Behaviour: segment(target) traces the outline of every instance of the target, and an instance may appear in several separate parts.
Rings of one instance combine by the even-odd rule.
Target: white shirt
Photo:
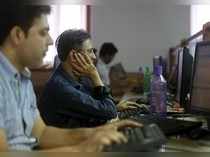
[[[105,85],[110,85],[110,76],[109,78],[110,67],[106,64],[99,58],[97,64],[97,66],[96,66],[100,76],[102,80]]]

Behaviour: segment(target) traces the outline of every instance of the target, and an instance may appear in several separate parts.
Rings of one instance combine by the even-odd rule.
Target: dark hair
[[[101,47],[99,52],[99,56],[102,57],[108,55],[113,55],[117,53],[118,51],[118,50],[114,44],[110,42],[106,42],[104,43],[103,43]]]
[[[28,31],[33,24],[35,18],[39,17],[43,14],[50,14],[51,10],[51,7],[46,5],[33,5],[21,3],[20,2],[19,0],[6,0],[9,1],[5,3],[0,6],[0,44],[1,46],[9,34],[11,30],[14,26],[18,26],[21,27],[26,34],[27,36]]]
[[[66,30],[57,38],[56,43],[57,50],[58,56],[61,61],[65,61],[68,55],[71,50],[77,48],[81,48],[84,41],[91,38],[90,35],[90,34],[83,30]]]

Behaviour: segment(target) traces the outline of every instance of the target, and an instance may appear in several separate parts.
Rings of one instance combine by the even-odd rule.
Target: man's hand
[[[139,107],[141,107],[141,105],[137,103],[132,101],[123,100],[121,101],[117,104],[117,107],[118,111],[122,111],[128,109],[135,109]]]
[[[96,75],[98,73],[96,68],[95,66],[88,55],[86,54],[84,54],[72,51],[70,54],[71,59],[71,63],[73,70],[73,72],[77,75],[82,76],[86,76],[91,77],[89,76]]]
[[[73,51],[70,54],[71,60],[71,64],[73,69],[72,70],[75,75],[79,77],[83,76],[87,76],[87,77],[91,78],[95,86],[104,86],[104,85],[95,66],[93,62],[89,56],[87,54],[77,53]]]
[[[123,128],[128,127],[140,127],[144,126],[142,124],[135,121],[129,120],[119,120],[121,121],[116,121],[112,123],[109,123],[105,125],[97,127],[96,130],[96,131],[101,130],[114,130],[116,131]]]
[[[118,130],[125,127],[142,127],[142,124],[129,120],[120,120],[122,121],[118,121],[101,126],[97,127],[96,129],[90,138],[85,142],[80,145],[82,150],[87,151],[102,151],[104,147],[112,144],[113,143],[123,143],[127,142],[127,138],[121,133]]]
[[[105,146],[110,145],[113,143],[122,143],[127,142],[126,138],[118,129],[126,127],[141,127],[142,125],[136,122],[129,120],[124,120],[111,123],[94,128],[90,128],[70,129],[71,130],[66,129],[62,129],[51,127],[46,127],[44,133],[39,131],[38,128],[43,125],[41,119],[37,122],[36,121],[36,126],[33,130],[35,134],[33,135],[36,137],[40,139],[42,151],[47,151],[78,152],[85,152],[83,151],[89,152],[102,151]],[[42,126],[41,130],[43,130],[44,129]],[[41,139],[38,137],[42,137]]]
[[[204,24],[203,27],[203,40],[208,41],[210,40],[210,22],[208,22]]]
[[[114,143],[120,144],[121,143],[125,143],[127,142],[127,138],[121,133],[116,130],[108,129],[102,129],[95,131],[95,133],[84,142],[82,142],[79,146],[78,144],[79,151],[92,152],[97,152],[102,151],[104,147],[110,145]]]

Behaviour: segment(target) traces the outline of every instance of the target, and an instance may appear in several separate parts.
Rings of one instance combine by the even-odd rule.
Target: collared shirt
[[[25,69],[21,74],[15,68],[4,55],[0,50],[0,128],[5,130],[6,135],[8,144],[10,150],[26,150],[26,151],[30,150],[37,144],[35,139],[31,135],[33,126],[35,121],[39,115],[36,105],[36,99],[30,79],[30,74],[29,70]]]
[[[66,72],[64,70],[61,65],[55,70],[55,71],[49,80],[46,85],[41,99],[41,103],[39,106],[40,112],[46,124],[61,127],[84,127],[95,126],[106,122],[107,121],[117,117],[117,113],[116,106],[112,100],[108,92],[105,87],[100,88],[93,88],[89,79],[85,78],[79,81],[77,81],[71,76]]]
[[[99,58],[97,62],[97,66],[96,66],[100,76],[104,84],[109,86],[110,84],[110,76],[109,78],[110,67],[107,65]]]

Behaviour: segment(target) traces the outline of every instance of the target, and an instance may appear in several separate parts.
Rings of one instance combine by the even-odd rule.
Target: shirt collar
[[[98,62],[101,64],[105,65],[105,64],[101,58],[98,58]]]
[[[31,73],[29,69],[27,67],[25,68],[24,69],[20,74],[17,70],[10,62],[7,58],[2,52],[1,50],[0,52],[0,63],[2,67],[3,65],[3,69],[6,74],[9,78],[17,78],[23,76],[27,78],[30,78],[31,77]]]
[[[62,74],[60,75],[63,75],[66,79],[67,77],[68,82],[73,86],[78,88],[82,85],[77,81],[63,69],[62,64],[60,64],[58,68],[55,70],[60,73]]]
[[[106,67],[108,70],[111,66],[111,64],[105,64],[103,60],[100,58],[98,59],[98,63],[102,66]]]

